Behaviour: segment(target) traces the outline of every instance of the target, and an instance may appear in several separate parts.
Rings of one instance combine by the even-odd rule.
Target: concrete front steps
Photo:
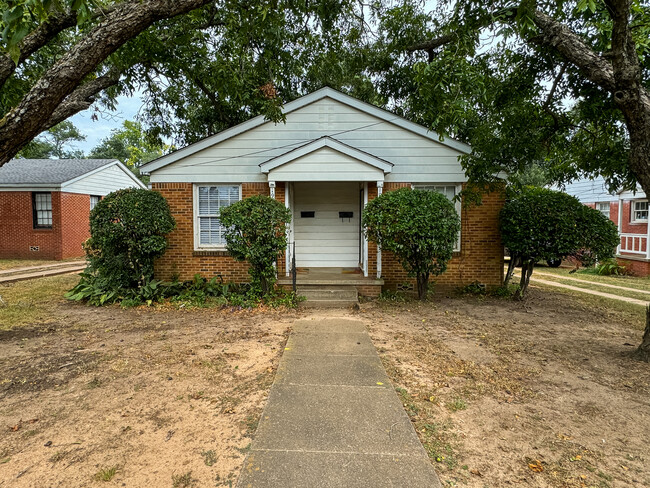
[[[307,308],[342,308],[352,306],[358,303],[358,292],[356,286],[352,285],[299,285],[297,288],[297,294],[306,298],[305,302],[301,302],[301,306]]]

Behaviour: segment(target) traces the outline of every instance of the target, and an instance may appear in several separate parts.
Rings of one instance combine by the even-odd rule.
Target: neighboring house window
[[[32,195],[33,219],[33,228],[52,228],[52,204],[51,193],[41,193],[33,192]]]
[[[240,185],[197,185],[195,188],[195,224],[196,246],[201,248],[218,247],[225,247],[226,243],[225,238],[226,227],[221,224],[220,217],[220,213],[221,209],[235,202],[240,200]]]
[[[610,217],[610,202],[598,202],[596,205],[597,210],[599,210],[603,215],[609,219]]]
[[[453,200],[456,195],[460,191],[460,186],[454,185],[447,185],[425,184],[415,184],[411,186],[415,189],[430,191],[435,191],[441,193],[447,197],[454,205],[459,217],[461,216],[461,205],[460,201],[455,201]],[[460,232],[459,232],[457,241],[454,247],[454,251],[460,251]]]
[[[648,201],[633,201],[633,207],[632,222],[648,222]]]
[[[91,195],[90,198],[90,210],[92,211],[97,204],[101,199],[101,196]]]

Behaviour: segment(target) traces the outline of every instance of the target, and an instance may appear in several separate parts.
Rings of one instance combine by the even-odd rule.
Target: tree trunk
[[[650,362],[650,304],[646,309],[646,326],[641,345],[638,348],[635,353],[636,357],[646,362]]]
[[[520,300],[524,298],[530,281],[530,276],[532,275],[535,263],[535,260],[522,260],[522,266],[520,284],[519,288],[515,294],[514,298]]]
[[[417,273],[417,281],[418,299],[424,302],[427,298],[428,288],[429,274],[427,273]]]
[[[520,264],[521,262],[521,258],[517,255],[512,255],[511,253],[511,257],[509,262],[508,269],[506,273],[503,286],[507,287],[514,273],[516,266]]]

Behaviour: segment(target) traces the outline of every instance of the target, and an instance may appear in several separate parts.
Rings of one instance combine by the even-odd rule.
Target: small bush
[[[291,222],[291,211],[279,202],[269,197],[258,195],[234,203],[221,210],[221,221],[228,229],[225,236],[228,252],[239,261],[246,261],[250,264],[249,272],[253,289],[261,297],[266,295],[272,291],[275,280],[275,272],[274,263],[280,253],[284,251],[287,245],[286,230],[286,225]]]
[[[386,192],[368,203],[363,214],[363,227],[369,241],[376,243],[384,250],[393,252],[408,275],[417,277],[419,300],[426,300],[430,275],[438,275],[444,272],[452,255],[460,227],[460,220],[452,203],[443,195],[437,192],[402,188],[395,191]]]

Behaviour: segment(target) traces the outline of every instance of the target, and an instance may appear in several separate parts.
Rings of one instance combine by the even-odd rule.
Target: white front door
[[[359,185],[355,182],[295,182],[294,187],[293,213],[294,223],[294,237],[296,244],[296,267],[359,267],[359,240],[360,236],[359,213]],[[340,217],[340,212],[348,213],[345,217]]]

